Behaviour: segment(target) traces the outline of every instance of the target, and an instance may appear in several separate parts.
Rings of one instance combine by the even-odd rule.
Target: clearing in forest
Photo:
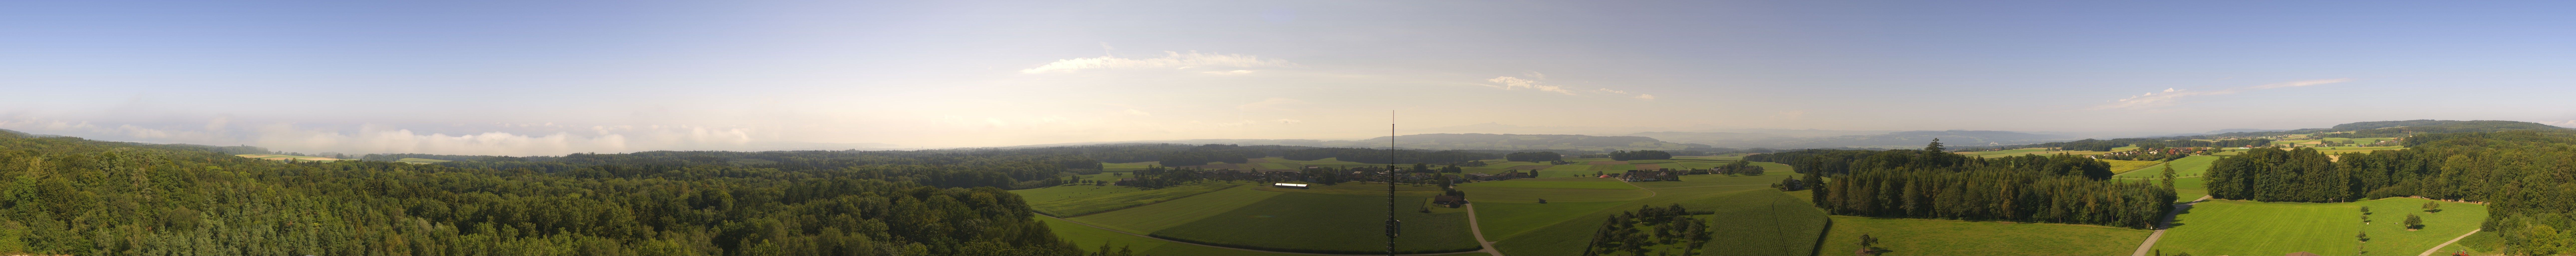
[[[2339,203],[2299,203],[2216,200],[2196,204],[2188,211],[2177,216],[2173,225],[2154,247],[2166,254],[2190,253],[2196,255],[2277,255],[2302,251],[2324,255],[2358,255],[2357,248],[2368,250],[2367,255],[2413,255],[2478,228],[2487,215],[2485,205],[2442,202],[2439,212],[2425,212],[2420,206],[2433,200],[2413,198],[2385,198],[2371,201]],[[2402,223],[2408,213],[2423,217],[2425,228],[2417,231],[2406,231]],[[2363,224],[2359,207],[2371,207],[2370,224]],[[2366,232],[2372,240],[2360,242],[2356,236]]]

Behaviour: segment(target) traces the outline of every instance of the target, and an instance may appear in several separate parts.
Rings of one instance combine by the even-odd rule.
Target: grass
[[[2103,161],[2111,164],[2111,172],[2116,173],[2125,174],[2133,171],[2140,170],[2163,163],[2164,162],[2151,161],[2110,160],[2105,159]]]
[[[2165,162],[2158,166],[2149,166],[2139,171],[2121,173],[2114,178],[2139,179],[2149,179],[2160,178],[2162,165],[2171,165],[2176,171],[2177,177],[2195,177],[2204,175],[2214,161],[2223,157],[2215,156],[2188,156],[2183,158]]]
[[[1238,186],[1232,188],[1148,205],[1072,218],[1070,219],[1099,226],[1140,234],[1154,232],[1231,211],[1285,193],[1279,192],[1255,190],[1252,186]]]
[[[1079,216],[1167,201],[1242,185],[1242,183],[1206,182],[1158,189],[1145,190],[1122,186],[1100,186],[1078,185],[1016,190],[1012,192],[1021,195],[1034,210],[1054,216],[1065,217]]]
[[[1130,235],[1038,215],[1036,219],[1047,225],[1056,237],[1070,241],[1086,252],[1096,251],[1104,242],[1112,247],[1124,247],[1139,255],[1232,255],[1255,256],[1289,256],[1302,254],[1287,254],[1246,251],[1177,243]]]
[[[2377,200],[2345,203],[2289,203],[2234,201],[2214,201],[2198,203],[2186,213],[2177,216],[2176,223],[2155,247],[2168,254],[2187,252],[2197,255],[2276,255],[2302,251],[2324,255],[2353,255],[2366,248],[2366,255],[2413,255],[2478,227],[2487,214],[2483,205],[2442,202],[2442,212],[2434,213],[2419,212],[2421,204],[2432,200],[2410,198],[2386,198]],[[2425,230],[2407,232],[2400,224],[2408,212],[2424,217]],[[2362,224],[2358,207],[2372,207],[2372,224]],[[2357,241],[2355,235],[2366,231],[2372,239],[2366,243]]]
[[[1778,181],[1782,176],[1744,176],[1732,177],[1721,175],[1687,175],[1680,181],[1630,183],[1655,193],[1651,196],[1585,212],[1581,211],[1600,206],[1588,204],[1557,206],[1557,203],[1530,207],[1560,207],[1544,210],[1541,214],[1566,220],[1554,223],[1538,224],[1536,228],[1520,227],[1505,227],[1515,230],[1524,229],[1528,230],[1508,233],[1496,232],[1493,226],[1486,226],[1488,238],[1496,241],[1495,246],[1505,254],[1522,255],[1579,255],[1601,219],[1642,206],[1664,206],[1677,203],[1693,209],[1713,209],[1731,203],[1715,200],[1700,200],[1731,192],[1754,191],[1764,193],[1775,193],[1766,184]],[[1505,211],[1542,211],[1533,209],[1514,208],[1516,203],[1489,204],[1479,201],[1480,218],[1489,218]],[[1476,192],[1470,191],[1470,199],[1478,198]],[[1527,225],[1516,223],[1510,225]]]
[[[1630,160],[1625,162],[1632,164],[1651,164],[1672,163],[1676,162],[1675,160],[1663,159],[1657,159],[1655,160]]]
[[[1385,212],[1383,195],[1349,195],[1314,193],[1283,193],[1243,207],[1151,233],[1160,237],[1242,248],[1323,253],[1372,253],[1384,251],[1384,237],[1380,231]],[[1480,248],[1467,226],[1465,209],[1430,208],[1430,213],[1407,211],[1398,212],[1398,219],[1404,221],[1403,233],[1398,239],[1397,251],[1432,252],[1448,252],[1471,251]],[[1428,197],[1407,196],[1398,198],[1405,209],[1426,205]]]
[[[1960,221],[1953,220],[1893,219],[1846,216],[1832,216],[1831,231],[1826,235],[1820,255],[1843,255],[1859,250],[1857,243],[1859,236],[1865,234],[1878,239],[1880,244],[1872,246],[1892,250],[1885,255],[2128,255],[2152,232],[2148,230],[2082,225]],[[2196,253],[2194,255],[2219,255]]]
[[[1569,188],[1592,189],[1636,189],[1638,188],[1613,179],[1603,178],[1530,178],[1526,179],[1519,179],[1459,184],[1460,187],[1498,187],[1521,188]]]
[[[1715,211],[1710,217],[1713,236],[1718,238],[1707,243],[1703,248],[1704,255],[1809,255],[1814,248],[1815,239],[1826,230],[1827,215],[1804,200],[1770,190],[1750,190],[1714,196],[1703,200],[1716,202],[1715,207],[1691,209]]]

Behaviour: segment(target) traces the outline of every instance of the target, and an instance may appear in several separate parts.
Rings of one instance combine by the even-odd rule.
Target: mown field
[[[2387,198],[2370,201],[2345,203],[2286,203],[2219,200],[2199,203],[2187,212],[2177,216],[2173,226],[2155,247],[2167,254],[2189,253],[2196,255],[2278,255],[2302,251],[2324,255],[2413,255],[2475,229],[2484,219],[2486,214],[2484,205],[2444,202],[2439,213],[2422,212],[2420,205],[2431,200],[2411,198]],[[2425,230],[2406,231],[2400,223],[2409,212],[2424,217]],[[2363,223],[2359,207],[2371,207],[2370,224]],[[2367,232],[2372,240],[2366,242],[2357,240],[2355,235]]]
[[[1716,239],[1706,244],[1703,255],[1809,255],[1814,248],[1816,238],[1826,231],[1827,215],[1804,200],[1768,189],[1734,192],[1711,197],[1702,200],[1716,202],[1712,208],[1714,214],[1706,215],[1713,225],[1711,231]]]
[[[2103,161],[2111,165],[2111,171],[2116,174],[2124,174],[2145,169],[2163,163],[2158,161],[2141,161],[2119,160],[2112,160],[2104,159]]]
[[[1960,221],[1953,220],[1893,219],[1845,216],[1831,216],[1833,222],[1823,244],[1822,255],[1846,255],[1858,250],[1859,237],[1864,234],[1877,239],[1881,243],[1873,246],[1890,250],[1882,255],[2126,255],[2135,250],[2152,231],[2137,229],[2084,225]],[[2197,253],[2193,255],[2219,255]],[[2267,255],[2263,254],[2238,254],[2243,255]]]
[[[1541,227],[1566,221],[1572,218],[1647,197],[1652,192],[1634,187],[1615,180],[1603,178],[1540,178],[1459,184],[1459,189],[1468,193],[1469,199],[1477,208],[1481,227],[1488,239],[1500,239]],[[1547,199],[1549,203],[1537,203],[1537,199]]]
[[[1238,186],[1218,191],[1183,198],[1173,199],[1155,204],[1070,218],[1069,219],[1103,227],[1141,234],[1150,233],[1213,216],[1259,202],[1284,193],[1278,192],[1256,190],[1249,186]]]

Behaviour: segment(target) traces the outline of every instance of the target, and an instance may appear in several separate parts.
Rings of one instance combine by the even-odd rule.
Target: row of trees
[[[1509,153],[1504,156],[1507,161],[1534,162],[1549,162],[1562,160],[1562,155],[1556,152],[1540,151],[1542,152],[1519,152]]]
[[[1971,158],[1945,152],[1937,140],[1920,150],[1850,151],[1812,151],[1789,157],[1802,172],[1812,174],[1804,180],[1777,184],[1785,189],[1815,183],[1813,199],[1818,207],[1837,215],[1992,220],[2086,224],[2140,228],[2149,227],[2167,211],[2176,194],[2167,186],[2109,181],[2108,163],[2072,155],[2030,155],[1992,159]],[[1817,175],[1833,176],[1819,185]]]
[[[1650,160],[1671,159],[1673,155],[1665,151],[1651,150],[1647,150],[1629,151],[1621,150],[1608,153],[1608,157],[1615,161],[1642,160]]]

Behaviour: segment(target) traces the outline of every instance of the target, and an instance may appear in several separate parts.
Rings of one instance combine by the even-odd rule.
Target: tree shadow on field
[[[2186,225],[2181,216],[2189,213],[2197,201],[2192,203],[2182,204],[2176,204],[2171,218],[2167,222],[2161,229],[2168,229],[2179,226]]]

